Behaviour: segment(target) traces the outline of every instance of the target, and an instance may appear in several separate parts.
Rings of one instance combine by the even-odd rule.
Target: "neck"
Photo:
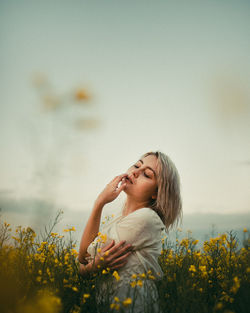
[[[133,199],[128,196],[127,195],[127,199],[125,203],[122,211],[122,215],[125,216],[126,216],[131,213],[137,210],[138,209],[142,208],[146,206],[147,206],[145,202],[139,202]]]

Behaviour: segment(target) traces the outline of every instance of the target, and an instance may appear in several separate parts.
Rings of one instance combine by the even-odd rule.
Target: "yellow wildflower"
[[[196,269],[194,265],[192,265],[189,267],[189,271],[194,272],[196,272]]]
[[[127,306],[131,304],[132,303],[132,299],[131,298],[127,298],[122,302],[124,306]]]
[[[83,298],[89,298],[90,296],[90,294],[85,294],[84,293]]]
[[[117,271],[114,271],[112,275],[116,278],[117,281],[121,280],[120,279],[120,277]]]
[[[155,280],[155,276],[151,275],[149,275],[149,278],[153,280]]]
[[[136,285],[136,281],[134,281],[130,283],[130,284],[133,289]]]
[[[223,303],[222,302],[218,302],[215,307],[216,310],[219,310],[223,308]]]
[[[117,310],[121,309],[120,308],[120,304],[112,303],[111,305],[110,303],[110,308],[113,309],[113,308]]]
[[[138,286],[142,287],[143,284],[142,280],[138,280],[137,283]]]

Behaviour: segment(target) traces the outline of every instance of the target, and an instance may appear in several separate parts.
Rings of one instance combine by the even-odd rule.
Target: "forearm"
[[[87,255],[87,249],[90,243],[95,239],[98,234],[99,230],[101,217],[102,211],[104,205],[100,202],[96,201],[93,208],[82,236],[81,239],[79,250],[79,254],[78,256],[79,262],[84,263],[84,260]],[[90,264],[86,265],[87,266]]]

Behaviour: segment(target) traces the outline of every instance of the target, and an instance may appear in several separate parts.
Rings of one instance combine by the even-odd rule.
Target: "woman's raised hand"
[[[114,240],[112,240],[112,242],[108,245],[101,249],[101,252],[95,257],[95,261],[96,267],[104,268],[110,268],[111,270],[120,268],[124,266],[127,262],[127,257],[131,254],[134,247],[132,245],[128,244],[124,246],[125,242],[124,240],[115,245],[114,244]]]
[[[107,203],[112,202],[120,193],[125,187],[126,186],[126,182],[123,178],[128,176],[128,174],[126,173],[120,175],[115,177],[110,183],[108,183],[104,189],[99,195],[97,199],[97,201],[103,204],[104,205]],[[120,182],[122,182],[120,186],[118,188],[118,186]]]

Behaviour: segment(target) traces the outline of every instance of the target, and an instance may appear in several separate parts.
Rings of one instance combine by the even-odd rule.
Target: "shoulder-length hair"
[[[170,157],[163,153],[159,151],[153,152],[151,151],[144,154],[141,158],[143,158],[149,155],[155,155],[157,159],[157,168],[158,172],[157,179],[157,195],[156,199],[151,199],[147,206],[154,210],[158,214],[166,228],[167,231],[177,225],[182,219],[182,205],[180,177],[176,167]]]

